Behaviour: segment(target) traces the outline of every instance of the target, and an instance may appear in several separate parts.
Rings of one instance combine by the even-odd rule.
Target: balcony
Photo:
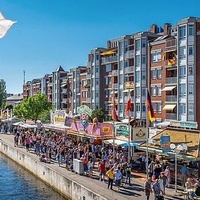
[[[177,84],[177,77],[168,77],[170,78],[166,78],[166,84]]]
[[[130,67],[126,67],[124,68],[125,74],[128,73],[133,73],[134,71],[134,66],[128,66]]]
[[[113,84],[113,90],[118,90],[118,83],[114,83],[116,84]]]
[[[107,57],[102,57],[101,64],[105,64],[115,62],[117,62],[118,59],[117,56],[111,56]]]
[[[112,70],[112,75],[114,76],[118,76],[118,70]]]
[[[171,120],[177,120],[177,114],[175,113],[166,113],[166,119]]]
[[[166,102],[177,102],[177,95],[167,95],[166,98]]]
[[[92,102],[91,101],[91,98],[87,98],[86,101],[88,103]]]
[[[125,54],[125,59],[133,58],[134,56],[134,50],[129,50],[131,51],[127,51]]]
[[[177,40],[175,39],[170,40],[166,41],[166,51],[175,51],[177,48]]]
[[[177,66],[177,59],[169,59],[165,61],[165,64],[166,68],[175,67]]]
[[[62,89],[61,92],[63,93],[67,93],[67,89]]]
[[[67,98],[63,98],[62,101],[62,103],[67,103]]]

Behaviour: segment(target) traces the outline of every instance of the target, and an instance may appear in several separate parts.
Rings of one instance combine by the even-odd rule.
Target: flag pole
[[[146,175],[148,179],[148,164],[149,166],[148,162],[149,158],[148,153],[148,143],[149,131],[149,127],[148,112],[148,102],[145,103],[147,104],[146,109]],[[148,90],[146,87],[146,100],[147,102],[148,96]]]
[[[130,124],[130,111],[129,109],[128,116],[128,126],[129,130],[128,143],[128,162],[130,165],[130,141],[131,137],[130,139],[131,135]],[[130,88],[128,89],[129,93],[129,100],[130,98]]]

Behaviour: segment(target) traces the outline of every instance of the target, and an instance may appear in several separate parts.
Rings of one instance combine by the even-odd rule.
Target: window
[[[161,51],[156,51],[152,52],[152,62],[157,62],[161,61]]]
[[[136,106],[135,110],[136,108],[136,112],[139,112],[140,110],[140,104],[137,103]]]
[[[188,114],[193,115],[194,113],[194,104],[190,103],[188,105]]]
[[[188,35],[190,35],[190,36],[194,34],[193,31],[194,31],[193,26],[194,25],[189,25],[188,31]]]
[[[151,89],[151,94],[152,96],[156,96],[156,86],[152,86]]]
[[[157,105],[157,113],[161,113],[162,111],[162,106],[161,102],[158,102]]]
[[[193,46],[189,46],[188,51],[189,55],[193,55],[194,51],[193,53]]]
[[[184,84],[180,84],[180,94],[181,96],[185,96],[186,94],[186,85]]]
[[[194,86],[192,85],[188,85],[188,94],[193,95],[194,93]]]
[[[146,112],[146,106],[143,102],[142,107],[142,112]]]
[[[99,71],[99,67],[96,67],[96,73],[100,72]]]
[[[186,112],[186,105],[182,103],[182,105],[181,103],[179,108],[180,110],[180,114],[185,114]]]
[[[189,75],[193,75],[193,67],[191,65],[189,68]]]
[[[162,72],[161,68],[158,68],[157,71],[157,78],[160,79],[162,78],[161,72]]]
[[[98,87],[99,83],[99,79],[96,79],[96,83],[95,83]]]
[[[183,46],[179,48],[179,58],[181,59],[186,57],[186,48],[187,47]]]
[[[140,39],[139,39],[135,41],[135,49],[136,51],[140,50]]]
[[[142,71],[142,80],[146,80],[146,72],[144,71]]]
[[[138,82],[140,81],[140,72],[137,71],[135,74],[135,81]]]
[[[87,80],[82,80],[82,87],[85,87],[87,84]]]
[[[140,88],[137,87],[135,90],[135,94],[136,98],[140,97],[141,94],[140,93],[141,89],[140,91]]]
[[[145,48],[146,46],[146,40],[142,39],[142,47]]]
[[[99,60],[99,55],[96,55],[96,60]]]
[[[136,55],[135,59],[135,63],[136,67],[140,66],[140,55]]]
[[[142,64],[146,64],[146,56],[144,54],[142,57]]]
[[[105,77],[106,81],[106,85],[112,84],[111,83],[111,77]]]
[[[157,110],[157,103],[152,103],[152,106],[155,113]]]
[[[111,64],[107,64],[109,65],[106,65],[106,72],[110,72],[111,70]]]
[[[161,96],[161,86],[157,86],[157,95],[160,96]]]
[[[178,77],[182,78],[186,77],[186,66],[180,66],[180,76]]]
[[[156,79],[156,69],[152,69],[154,70],[151,70],[151,77],[152,79]]]
[[[179,28],[179,37],[180,39],[184,39],[186,36],[186,26],[183,26]]]

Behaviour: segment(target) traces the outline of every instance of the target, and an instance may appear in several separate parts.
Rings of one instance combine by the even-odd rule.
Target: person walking
[[[149,178],[145,181],[144,186],[144,188],[145,194],[147,198],[147,200],[149,200],[150,196],[150,195],[152,192],[152,181],[151,177],[147,177]]]
[[[113,188],[113,181],[115,177],[114,172],[114,168],[113,167],[107,171],[106,174],[108,178],[108,189],[111,188],[109,189],[113,190],[112,186]]]
[[[164,170],[164,174],[166,177],[166,187],[168,188],[171,186],[169,186],[171,179],[171,174],[169,166],[166,166],[166,169]]]
[[[131,168],[129,163],[126,169],[126,179],[125,183],[126,185],[128,181],[129,187],[131,184]]]
[[[115,173],[115,179],[116,183],[115,181],[117,188],[118,191],[120,188],[121,181],[122,177],[122,174],[119,168],[118,168]]]
[[[164,199],[162,195],[161,197],[161,191],[162,193],[160,186],[159,179],[156,179],[154,183],[153,184],[154,199],[157,200],[159,200]]]
[[[182,186],[185,187],[186,180],[187,176],[189,173],[186,163],[184,163],[180,170],[181,174],[181,176]]]

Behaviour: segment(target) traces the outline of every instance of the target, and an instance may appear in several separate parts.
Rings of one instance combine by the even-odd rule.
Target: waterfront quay
[[[107,189],[107,183],[98,180],[98,174],[92,178],[77,174],[73,172],[67,170],[64,165],[59,167],[57,163],[55,162],[50,163],[50,164],[39,161],[39,157],[33,152],[27,152],[25,148],[17,147],[14,146],[14,136],[7,134],[0,134],[0,152],[1,152],[28,170],[43,181],[56,190],[68,199],[77,200],[127,200],[138,199],[145,200],[146,198],[144,194],[143,187],[145,178],[145,174],[135,173],[133,171],[132,185],[130,186],[126,185],[120,188],[119,192],[114,185],[113,190]],[[167,189],[165,199],[183,199],[183,196],[174,196],[174,189]],[[150,200],[154,200],[153,195],[152,194]]]

